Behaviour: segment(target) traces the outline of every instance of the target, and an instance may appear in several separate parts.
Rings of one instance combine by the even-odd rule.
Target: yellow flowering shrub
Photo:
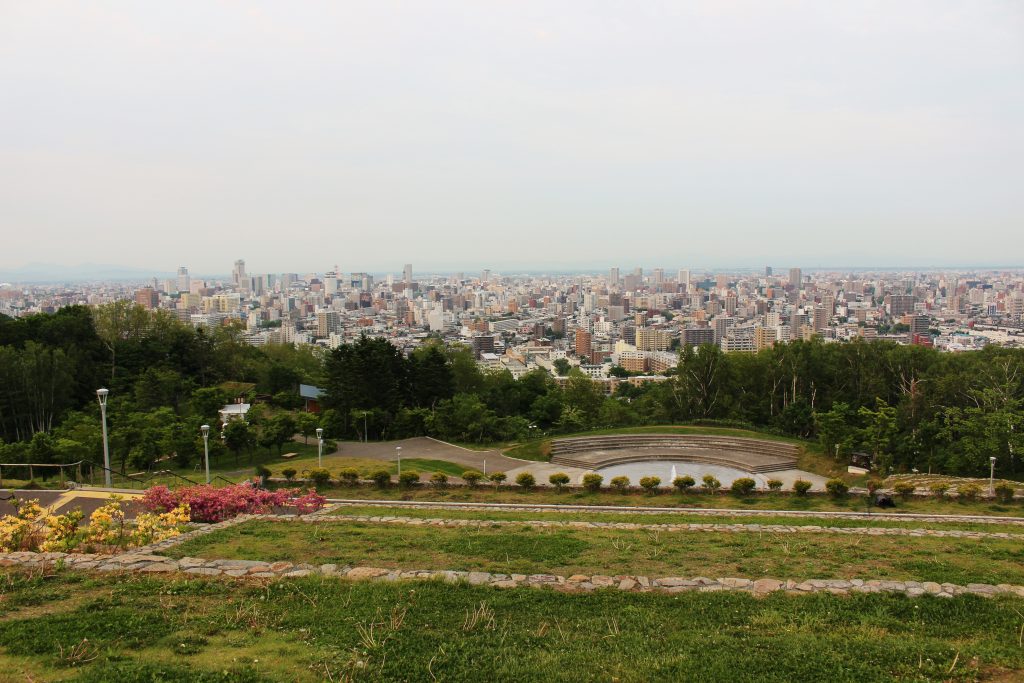
[[[187,503],[163,513],[142,513],[131,524],[127,521],[118,496],[112,496],[110,501],[90,514],[88,527],[79,527],[84,515],[78,508],[62,515],[49,514],[35,501],[15,501],[16,514],[0,516],[0,552],[22,551],[67,552],[81,549],[90,552],[146,545],[179,535],[181,527],[190,521],[190,510]]]

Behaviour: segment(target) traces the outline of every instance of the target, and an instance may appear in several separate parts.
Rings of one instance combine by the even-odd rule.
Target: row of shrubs
[[[679,491],[684,493],[698,490],[708,493],[716,493],[723,488],[721,482],[712,475],[704,475],[699,486],[693,477],[685,475],[676,477],[671,483]],[[499,487],[506,482],[508,476],[500,471],[487,475],[475,470],[466,470],[460,477],[472,488],[487,480]],[[728,490],[737,495],[744,496],[752,494],[756,488],[756,482],[751,478],[744,477],[733,481]],[[320,489],[327,487],[332,479],[330,472],[322,468],[316,468],[304,474]],[[604,476],[589,472],[582,477],[582,488],[596,493],[604,487]],[[849,485],[841,479],[833,478],[826,482],[825,490],[836,498],[848,495]],[[963,484],[956,489],[958,497],[965,500],[976,500],[982,495],[982,488],[976,484]],[[338,472],[338,479],[343,485],[357,486],[362,478],[358,470],[349,467]],[[421,484],[420,472],[407,470],[398,475],[398,484],[406,489]],[[568,487],[571,481],[569,474],[557,472],[548,476],[548,482],[559,492]],[[536,476],[529,472],[522,472],[515,478],[515,484],[523,489],[530,490],[537,486]],[[368,478],[381,488],[386,488],[392,481],[392,476],[387,470],[381,469],[370,474]],[[662,484],[662,480],[654,475],[640,478],[638,483],[641,489],[653,494]],[[633,484],[627,476],[616,476],[609,480],[609,489],[625,493]],[[1010,502],[1014,495],[1014,488],[1006,483],[995,486],[995,497],[1002,502]],[[894,492],[907,500],[916,493],[916,486],[906,482],[899,482],[892,487]],[[799,479],[791,485],[791,491],[798,496],[806,496],[812,487],[811,482]],[[930,486],[931,493],[940,499],[950,492],[951,485],[938,481]],[[437,487],[447,486],[450,478],[446,473],[438,471],[431,474],[430,483]],[[772,478],[767,481],[768,489],[773,492],[782,491],[783,481]],[[872,480],[867,483],[868,492],[874,495],[881,487],[881,480]],[[287,467],[282,472],[288,480],[294,479],[298,471]]]

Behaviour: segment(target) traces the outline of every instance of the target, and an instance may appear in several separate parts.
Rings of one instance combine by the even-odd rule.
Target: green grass
[[[50,599],[0,615],[0,677],[10,681],[229,682],[396,681],[710,681],[782,683],[795,680],[870,683],[897,679],[928,681],[1018,680],[1024,669],[1024,650],[1017,644],[1024,601],[973,597],[909,599],[893,595],[772,595],[761,600],[739,593],[630,594],[613,591],[568,595],[546,590],[506,590],[431,582],[353,582],[315,577],[259,584],[201,578],[106,576],[99,580],[65,572],[43,579],[0,573],[0,599],[7,601],[47,588],[56,591]],[[66,654],[87,635],[87,660],[74,664]],[[73,602],[55,596],[76,594]]]
[[[697,492],[682,494],[667,489],[654,494],[635,491],[619,493],[605,489],[599,492],[579,490],[558,492],[546,487],[529,491],[507,484],[496,491],[493,486],[482,486],[477,488],[455,487],[443,490],[421,487],[409,490],[391,486],[383,490],[374,486],[344,487],[327,489],[322,492],[331,498],[429,501],[442,502],[537,504],[655,507],[689,507],[713,509],[728,508],[738,509],[867,512],[866,497],[853,495],[838,499],[823,495],[796,496],[785,493],[756,494],[742,499],[726,492],[713,495]],[[1002,504],[984,500],[970,502],[954,499],[916,498],[908,500],[896,499],[896,508],[885,512],[901,513],[1002,516],[1024,516],[1024,501]],[[878,508],[872,507],[871,512],[880,512]]]
[[[885,518],[865,519],[845,519],[826,517],[771,515],[745,516],[739,515],[712,516],[683,513],[650,513],[638,514],[625,512],[545,511],[541,512],[480,509],[450,509],[347,505],[339,508],[332,514],[358,516],[387,516],[417,518],[472,519],[479,520],[617,522],[641,524],[679,524],[688,523],[811,526],[835,528],[867,527],[874,528],[941,529],[992,532],[1006,532],[1024,535],[1024,525],[951,521],[936,522]]]
[[[395,568],[476,570],[504,573],[607,574],[618,575],[805,578],[878,578],[962,583],[978,582],[1024,584],[1024,545],[1017,540],[841,535],[699,532],[637,532],[633,530],[538,528],[523,525],[476,528],[425,527],[356,522],[315,524],[255,520],[184,542],[168,551],[170,556],[363,565]]]

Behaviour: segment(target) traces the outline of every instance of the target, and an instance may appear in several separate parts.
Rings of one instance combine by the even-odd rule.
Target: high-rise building
[[[234,267],[232,273],[232,284],[237,288],[243,289],[248,288],[248,279],[245,268],[245,262],[242,258],[234,262]]]
[[[772,266],[765,266],[764,273],[766,277],[771,277],[773,274],[773,270]]]
[[[755,329],[754,336],[754,344],[755,350],[759,351],[763,349],[770,348],[776,343],[776,330],[770,327],[759,327]]]
[[[191,283],[188,269],[183,266],[178,268],[177,275],[177,292],[190,292],[190,285]]]
[[[403,282],[409,286],[412,282],[413,275],[412,264],[405,264],[403,271]]]
[[[903,294],[893,294],[888,297],[889,313],[894,318],[899,318],[903,316],[914,312],[914,308],[917,300],[916,296]]]
[[[620,281],[620,273],[618,267],[612,267],[609,271],[609,285],[614,286],[618,285]]]
[[[483,269],[481,276],[481,281],[485,283],[490,282],[491,276],[491,269]]]
[[[145,287],[136,291],[135,296],[135,300],[136,304],[145,308],[148,310],[152,310],[158,306],[159,298],[158,292],[153,287]]]
[[[592,335],[590,332],[583,330],[577,330],[575,334],[574,349],[577,356],[583,358],[589,358],[591,354],[592,342]]]
[[[690,283],[690,271],[686,269],[680,269],[678,272],[678,282],[681,287],[684,291],[688,291]]]
[[[321,310],[316,313],[317,327],[317,336],[321,338],[327,338],[333,333],[340,333],[342,330],[342,325],[340,313],[333,310]]]
[[[671,345],[671,334],[666,330],[648,327],[636,327],[635,345],[639,351],[661,351],[668,350]]]
[[[653,272],[653,283],[655,287],[659,289],[663,286],[664,282],[664,269],[660,268],[656,268]]]
[[[789,273],[789,283],[792,288],[799,290],[802,288],[802,273],[800,268],[790,268]]]

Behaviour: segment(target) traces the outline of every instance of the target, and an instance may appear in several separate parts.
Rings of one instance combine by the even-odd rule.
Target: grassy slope
[[[757,494],[742,499],[726,492],[712,495],[697,492],[682,494],[667,490],[652,494],[635,491],[620,494],[606,489],[596,493],[580,490],[557,492],[549,487],[527,491],[515,486],[506,485],[497,490],[490,486],[476,488],[456,487],[440,490],[424,486],[410,490],[393,486],[384,489],[368,486],[332,488],[322,492],[333,498],[431,501],[440,502],[543,504],[656,507],[677,507],[826,511],[867,511],[866,497],[852,495],[838,499],[822,495],[801,497],[785,493]],[[1018,500],[1010,505],[981,500],[970,502],[947,498],[916,497],[906,501],[897,498],[895,512],[999,516],[1024,516],[1024,501]]]
[[[707,516],[683,513],[653,513],[637,514],[633,513],[554,511],[545,512],[460,509],[429,509],[419,508],[346,505],[331,514],[338,515],[392,516],[396,517],[527,521],[546,521],[621,522],[640,524],[671,524],[694,523],[763,525],[814,526],[834,528],[868,527],[873,528],[948,529],[990,532],[1005,532],[1024,535],[1024,525],[990,523],[914,521],[887,518],[865,519],[841,519],[825,517],[773,515],[767,516]]]
[[[354,673],[357,680],[671,681],[688,680],[771,683],[797,680],[869,683],[898,679],[936,681],[993,678],[1011,681],[1024,671],[1024,651],[1018,646],[1021,600],[963,597],[949,600],[878,595],[774,595],[764,599],[734,593],[628,594],[610,591],[570,596],[547,590],[501,590],[430,582],[378,583],[311,578],[256,584],[198,578],[115,576],[91,578],[69,572],[32,580],[0,574],[0,672],[11,681],[243,682],[347,680]],[[87,661],[71,667],[66,654],[88,634]]]
[[[975,582],[1024,584],[1024,545],[1016,540],[990,539],[963,539],[701,532],[637,532],[632,530],[532,528],[528,525],[488,528],[451,528],[400,526],[375,523],[339,523],[313,525],[257,520],[187,541],[170,552],[174,557],[197,556],[217,558],[380,566],[411,569],[457,569],[507,573],[604,574],[614,575],[809,578],[880,578],[961,583]]]

